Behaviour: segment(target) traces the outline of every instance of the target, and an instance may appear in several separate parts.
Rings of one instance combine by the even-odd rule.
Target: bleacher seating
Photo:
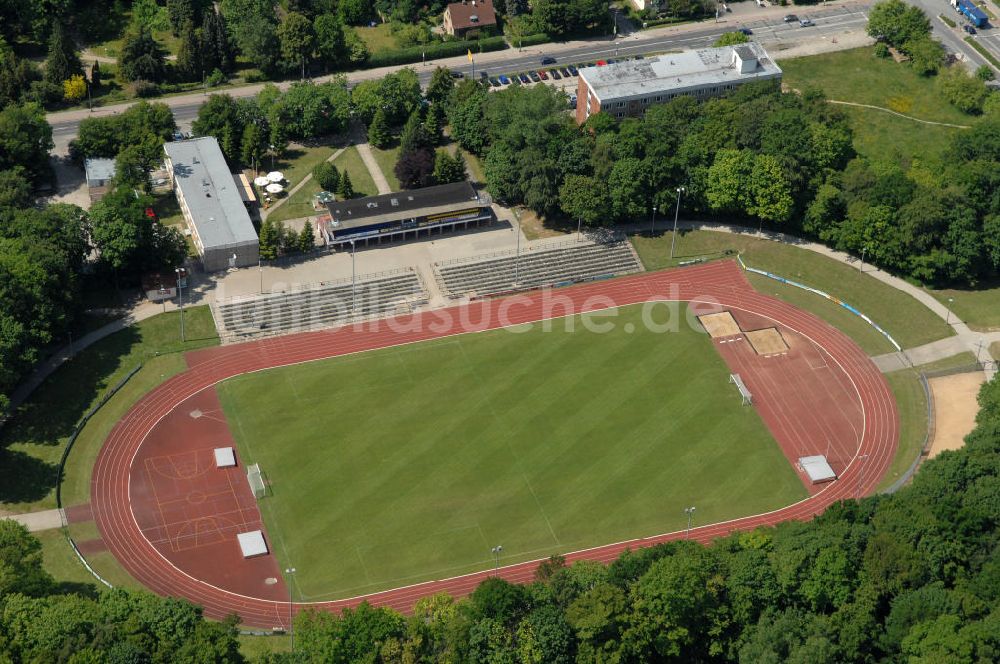
[[[218,305],[219,321],[225,334],[232,337],[264,336],[333,326],[363,319],[389,315],[426,303],[426,294],[415,272],[407,271],[389,276],[367,279],[360,277],[356,285],[356,294],[352,297],[352,282],[348,280],[285,293],[269,294]]]
[[[443,291],[454,297],[466,294],[485,295],[517,288],[533,288],[547,286],[569,281],[580,281],[604,276],[617,275],[641,271],[641,266],[628,243],[619,241],[611,243],[585,243],[521,252],[519,261],[513,254],[497,258],[475,261],[435,265]]]

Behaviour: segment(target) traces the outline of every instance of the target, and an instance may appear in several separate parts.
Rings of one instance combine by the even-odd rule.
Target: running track
[[[246,625],[263,628],[288,625],[289,610],[308,606],[332,610],[355,605],[363,600],[407,613],[418,598],[442,591],[458,597],[470,593],[492,570],[343,600],[304,605],[245,596],[214,587],[175,568],[143,536],[132,513],[129,496],[131,462],[151,430],[181,402],[223,380],[241,373],[461,333],[460,316],[486,330],[500,327],[498,312],[506,315],[507,324],[534,322],[553,315],[545,309],[539,293],[517,298],[485,301],[396,319],[398,325],[362,326],[312,332],[223,347],[188,354],[190,368],[166,381],[145,396],[115,425],[97,459],[92,477],[91,503],[96,522],[108,548],[133,577],[158,594],[182,597],[204,607],[205,615],[216,619],[237,612]],[[746,530],[794,519],[808,520],[835,502],[873,491],[890,464],[898,441],[898,417],[893,396],[875,365],[847,336],[812,315],[753,290],[733,261],[638,275],[558,290],[559,295],[573,299],[578,313],[654,300],[714,300],[724,307],[731,306],[772,319],[806,337],[825,350],[856,387],[864,418],[860,447],[836,481],[799,503],[765,514],[693,528],[690,538],[705,543],[736,530]],[[567,561],[586,559],[610,562],[624,550],[684,537],[682,531],[566,554]],[[512,582],[530,582],[538,561],[502,567],[499,574]],[[451,327],[442,325],[443,316],[450,315]]]

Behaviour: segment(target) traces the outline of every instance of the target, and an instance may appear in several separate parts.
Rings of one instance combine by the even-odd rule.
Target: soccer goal
[[[248,466],[247,476],[248,482],[253,494],[258,500],[266,496],[266,484],[258,463]]]
[[[741,377],[738,373],[730,374],[730,383],[735,384],[737,387],[742,399],[742,405],[747,406],[752,404],[752,396],[749,390],[744,383]]]

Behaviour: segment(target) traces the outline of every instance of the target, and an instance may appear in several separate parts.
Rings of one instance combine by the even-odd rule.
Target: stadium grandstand
[[[269,336],[334,326],[362,320],[410,312],[427,302],[427,293],[414,270],[400,270],[395,272],[359,276],[355,282],[349,279],[310,285],[298,290],[247,297],[216,303],[216,320],[223,341],[234,341],[250,337]]]
[[[611,242],[575,241],[540,247],[519,253],[507,252],[497,255],[436,263],[434,267],[441,291],[454,298],[466,295],[482,296],[514,290],[537,288],[637,272],[643,270],[638,258],[628,241],[616,240]]]

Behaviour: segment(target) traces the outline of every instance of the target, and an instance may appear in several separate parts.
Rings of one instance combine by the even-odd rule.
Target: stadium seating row
[[[218,304],[218,320],[225,336],[229,338],[270,335],[328,327],[353,321],[392,314],[403,308],[413,308],[426,302],[426,293],[415,272],[410,271],[380,278],[358,280],[355,292],[350,281],[320,285],[297,291],[265,295],[235,302]]]
[[[536,288],[568,281],[579,281],[607,275],[617,275],[641,271],[641,265],[627,242],[618,241],[610,243],[579,243],[552,249],[538,249],[528,252],[522,252],[519,258],[513,255],[482,261],[435,265],[436,274],[444,292],[453,297],[469,294],[484,295],[516,288]]]

